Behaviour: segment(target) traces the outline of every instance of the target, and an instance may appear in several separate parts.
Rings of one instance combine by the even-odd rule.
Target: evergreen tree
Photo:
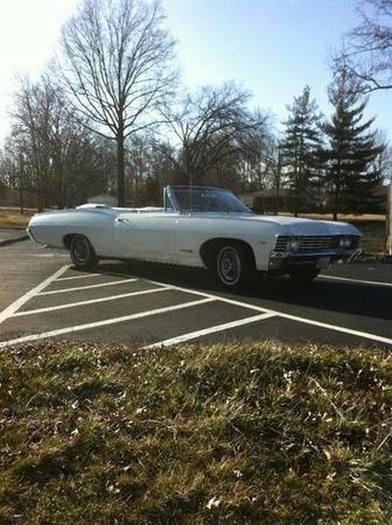
[[[361,92],[359,83],[348,72],[346,68],[342,68],[335,76],[334,82],[328,87],[329,102],[334,106],[334,112],[330,121],[325,124],[324,130],[328,138],[328,146],[325,153],[325,158],[327,162],[326,177],[326,182],[330,185],[332,194],[332,210],[335,221],[338,213],[360,213],[372,211],[377,209],[378,199],[374,194],[374,187],[381,182],[382,176],[375,160],[384,149],[384,145],[380,145],[377,140],[377,131],[370,131],[374,118],[364,121],[364,113],[368,101]]]
[[[289,116],[284,123],[285,129],[281,147],[282,158],[289,187],[292,189],[294,197],[293,204],[293,209],[295,216],[306,208],[306,204],[319,177],[321,159],[320,154],[322,147],[321,119],[316,102],[311,97],[310,87],[306,85],[300,97],[295,97],[292,105],[288,106]]]

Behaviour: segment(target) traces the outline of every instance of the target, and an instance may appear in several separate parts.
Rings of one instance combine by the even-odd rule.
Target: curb
[[[9,245],[15,243],[27,240],[29,239],[29,236],[27,235],[23,235],[12,239],[8,239],[1,241],[0,242],[0,247]]]

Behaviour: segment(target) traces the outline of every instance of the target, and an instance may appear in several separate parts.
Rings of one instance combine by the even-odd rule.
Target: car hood
[[[280,225],[285,234],[293,236],[300,235],[360,235],[359,230],[351,224],[342,222],[337,222],[299,218],[295,218],[278,216],[257,216],[252,220],[258,220],[275,224]]]
[[[270,216],[253,214],[225,213],[200,213],[193,216],[214,218],[224,220],[236,220],[256,222],[262,224],[268,223],[278,226],[279,234],[292,236],[307,235],[362,235],[356,227],[349,223],[341,222],[318,220],[280,216]]]

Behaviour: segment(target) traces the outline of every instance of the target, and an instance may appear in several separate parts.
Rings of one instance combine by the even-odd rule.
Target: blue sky
[[[358,22],[355,0],[162,0],[168,15],[169,25],[178,43],[178,52],[185,81],[190,86],[209,83],[220,83],[228,79],[234,79],[253,93],[255,103],[262,108],[271,110],[277,117],[277,123],[285,118],[287,104],[291,103],[293,97],[300,94],[305,84],[309,84],[322,111],[328,114],[330,110],[325,90],[332,77],[328,66],[330,53],[339,46],[343,35]],[[392,140],[392,91],[372,94],[369,106],[369,115],[377,115],[376,125],[384,130]]]
[[[287,104],[291,103],[293,97],[300,94],[305,84],[309,84],[322,110],[326,113],[330,111],[326,94],[326,87],[330,80],[328,61],[329,53],[338,47],[343,34],[357,22],[356,0],[161,0],[168,15],[168,25],[177,42],[177,49],[184,79],[189,88],[205,84],[218,84],[228,80],[235,80],[254,94],[254,104],[275,114],[277,123],[285,118]],[[20,72],[38,75],[53,54],[62,24],[75,8],[78,0],[4,0],[1,5],[0,30],[0,44],[2,51],[0,63],[0,142],[8,130],[7,112],[10,108],[15,73]],[[392,91],[372,94],[369,115],[377,115],[377,126],[385,130],[392,140]]]

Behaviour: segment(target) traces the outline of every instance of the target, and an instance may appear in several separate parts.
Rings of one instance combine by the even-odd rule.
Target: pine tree
[[[284,122],[285,128],[281,149],[283,162],[288,183],[294,194],[293,211],[297,217],[298,212],[304,209],[318,178],[320,170],[320,153],[322,145],[321,119],[316,102],[311,97],[310,87],[306,85],[300,97],[295,97],[292,105],[288,106],[289,118]]]
[[[364,121],[364,113],[368,101],[361,92],[359,83],[349,75],[347,69],[342,68],[335,76],[334,82],[328,87],[329,102],[334,106],[334,112],[330,121],[325,124],[324,130],[328,138],[328,146],[325,153],[327,165],[325,181],[330,185],[332,194],[332,210],[335,221],[338,213],[360,213],[372,211],[377,207],[378,199],[374,194],[374,187],[381,182],[382,176],[375,160],[385,147],[377,142],[377,131],[370,131],[374,118]]]

